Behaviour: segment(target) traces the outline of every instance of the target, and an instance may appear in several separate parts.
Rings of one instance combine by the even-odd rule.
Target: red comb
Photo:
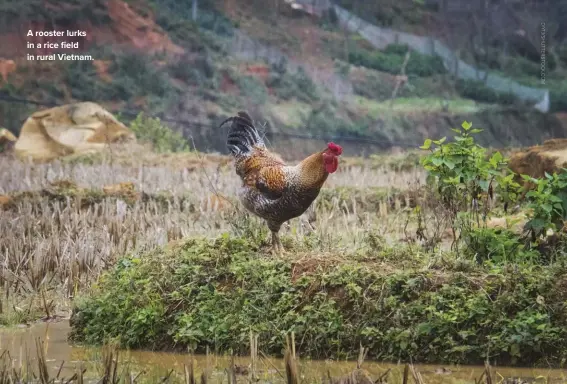
[[[328,148],[339,155],[343,154],[342,153],[342,147],[339,145],[332,142],[330,143],[328,143]]]

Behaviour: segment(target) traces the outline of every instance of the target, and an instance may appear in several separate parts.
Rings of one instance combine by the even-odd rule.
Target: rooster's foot
[[[282,256],[287,253],[281,244],[277,245],[278,244],[274,245],[271,245],[267,250],[268,253],[270,253],[275,256]]]
[[[283,256],[286,252],[280,240],[278,235],[276,233],[272,233],[272,240],[271,245],[267,252],[269,252],[273,255]]]

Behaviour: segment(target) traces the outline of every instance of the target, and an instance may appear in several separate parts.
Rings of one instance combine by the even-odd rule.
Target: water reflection
[[[36,341],[39,336],[42,340],[48,367],[55,376],[64,361],[61,376],[68,377],[74,373],[78,364],[83,364],[87,371],[87,376],[100,375],[102,371],[102,354],[100,348],[73,346],[68,343],[67,336],[70,329],[68,320],[50,323],[41,323],[28,328],[5,329],[0,331],[0,351],[8,350],[13,360],[13,367],[18,368],[22,362],[29,361],[33,366],[37,365]],[[120,351],[120,362],[127,365],[134,372],[143,370],[147,372],[162,373],[173,369],[181,375],[184,371],[184,366],[189,364],[190,354],[143,351]],[[426,384],[447,383],[473,383],[481,376],[484,366],[459,366],[415,365],[416,370],[420,372]],[[555,383],[567,383],[567,371],[556,369],[544,369],[492,367],[497,374],[497,383],[513,377],[525,379],[519,382],[532,382],[545,383],[548,378]],[[322,361],[300,360],[301,377],[310,381],[318,381],[329,372],[333,378],[350,373],[356,367],[356,363],[351,361]],[[194,357],[196,375],[207,369],[211,372],[212,382],[216,383],[225,375],[224,369],[230,366],[230,358],[226,356],[207,356],[199,355]],[[267,360],[262,359],[258,364],[259,378],[273,382],[283,381],[282,375],[285,371],[283,360],[271,358]],[[363,366],[374,380],[391,368],[389,382],[397,382],[396,377],[401,377],[404,366],[394,364],[366,361]],[[242,367],[247,367],[250,361],[245,357],[235,358],[235,363]]]

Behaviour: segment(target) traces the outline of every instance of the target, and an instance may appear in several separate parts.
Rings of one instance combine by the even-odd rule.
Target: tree
[[[192,0],[192,19],[195,23],[197,21],[198,11],[198,0]]]

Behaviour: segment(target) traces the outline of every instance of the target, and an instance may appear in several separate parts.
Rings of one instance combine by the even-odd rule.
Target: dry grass
[[[148,165],[147,154],[138,157],[138,163],[131,163],[136,156],[120,154],[121,158],[99,159],[91,165],[82,161],[62,161],[45,164],[30,164],[11,158],[5,158],[0,179],[0,193],[11,205],[10,209],[0,210],[0,285],[3,291],[3,299],[0,303],[0,323],[23,322],[40,317],[67,316],[71,301],[78,291],[87,287],[97,280],[101,272],[113,264],[123,254],[143,251],[188,236],[213,236],[236,229],[246,215],[234,199],[241,182],[221,157],[192,154],[165,156],[184,160],[194,168],[181,167],[179,161],[163,162],[161,166]],[[370,232],[391,241],[405,238],[406,217],[396,213],[403,204],[395,199],[395,190],[407,189],[412,182],[424,179],[419,171],[397,173],[385,168],[352,165],[329,178],[327,189],[338,193],[328,195],[326,203],[316,205],[302,217],[291,221],[283,230],[284,239],[291,248],[306,242],[314,243],[320,254],[335,253],[341,249],[363,248]],[[136,193],[168,196],[164,201],[153,198],[130,201],[116,194],[111,186],[120,183],[132,183]],[[365,190],[372,197],[376,187],[384,188],[383,201],[369,209]],[[251,218],[254,227],[259,231],[267,229],[259,219]],[[21,191],[41,191],[31,196],[19,194],[18,200],[11,197]],[[75,194],[61,193],[54,186],[70,188]],[[82,191],[97,190],[97,199],[90,198]],[[349,187],[348,192],[360,197],[342,197],[344,187]],[[296,250],[301,255],[301,246]]]
[[[0,195],[16,191],[33,190],[44,188],[54,180],[64,179],[72,181],[83,187],[98,188],[105,185],[129,181],[135,183],[136,189],[149,193],[167,191],[173,194],[181,194],[191,191],[196,195],[209,194],[215,190],[227,195],[234,195],[241,183],[232,167],[230,158],[220,155],[189,153],[156,154],[137,146],[116,146],[113,150],[87,156],[71,157],[64,160],[45,164],[31,164],[8,157],[2,159],[4,171],[0,175]],[[330,177],[326,184],[327,187],[350,186],[362,188],[369,187],[379,187],[405,189],[409,183],[426,179],[423,170],[416,168],[403,172],[394,172],[390,163],[386,164],[381,156],[373,160],[366,160],[354,158],[344,158],[338,172]]]

